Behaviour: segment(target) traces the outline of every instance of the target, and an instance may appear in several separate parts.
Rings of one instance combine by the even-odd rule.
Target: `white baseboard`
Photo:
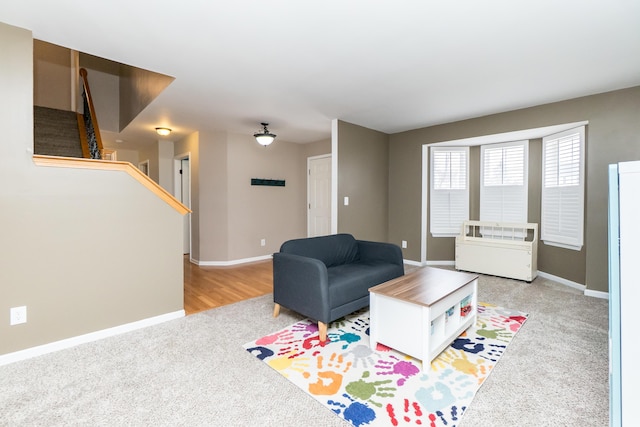
[[[606,299],[610,298],[607,292],[588,290],[585,285],[574,282],[567,279],[544,272],[538,271],[538,276],[545,278],[576,289],[583,291],[586,296]],[[221,266],[221,267],[266,260],[272,258],[272,255],[266,255],[262,256],[228,261],[199,261],[192,258],[190,259],[192,263],[201,266]],[[428,261],[415,261],[406,259],[402,259],[404,263],[410,265],[419,267],[430,266],[455,266],[455,261],[440,260]],[[0,366],[2,364],[0,358]]]
[[[416,261],[404,259],[403,262],[406,264],[419,267],[430,266],[453,266],[455,265],[455,261],[422,261]]]
[[[91,342],[154,325],[186,316],[184,310],[179,310],[174,312],[168,313],[113,327],[42,345],[3,355],[0,355],[0,366],[28,359],[34,357],[73,347],[82,344]]]
[[[254,262],[259,261],[267,260],[272,258],[271,254],[267,255],[259,256],[257,257],[240,259],[227,261],[199,261],[192,258],[190,261],[195,264],[201,266],[220,266],[222,267]]]
[[[584,291],[584,295],[587,296],[598,298],[607,299],[608,301],[609,297],[609,292],[595,291],[587,289]]]
[[[537,272],[538,276],[542,277],[573,288],[583,291],[584,295],[586,296],[605,299],[609,299],[609,292],[596,291],[587,289],[585,285],[574,282],[564,278],[540,271]],[[420,262],[408,260],[403,260],[407,264],[421,267],[426,265],[429,266],[455,266],[455,261],[432,261]]]
[[[538,270],[538,276],[551,280],[570,287],[583,291],[585,291],[586,287],[585,285],[575,282],[569,280],[564,278],[547,273]]]
[[[455,261],[437,260],[433,261],[428,261],[427,260],[426,265],[431,266],[455,266]]]
[[[585,285],[581,284],[544,272],[538,271],[539,276],[559,283],[579,290],[583,291],[584,295],[586,296],[605,299],[609,299],[609,296],[608,292],[596,291],[587,289]]]

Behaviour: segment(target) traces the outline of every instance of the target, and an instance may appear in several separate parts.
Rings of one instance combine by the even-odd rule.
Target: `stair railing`
[[[82,68],[80,70],[83,104],[83,114],[78,113],[78,124],[82,145],[83,155],[85,158],[98,159],[102,159],[102,154],[104,150],[101,138],[96,114],[92,99],[88,81],[86,69]]]

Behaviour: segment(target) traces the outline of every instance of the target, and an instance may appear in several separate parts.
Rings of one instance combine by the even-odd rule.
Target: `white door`
[[[174,158],[174,194],[177,199],[188,208],[191,208],[190,197],[190,165],[189,161],[190,155],[187,153]],[[183,218],[183,254],[190,254],[191,237],[191,213],[186,213]]]
[[[308,237],[327,235],[331,233],[331,155],[325,155],[308,158]]]

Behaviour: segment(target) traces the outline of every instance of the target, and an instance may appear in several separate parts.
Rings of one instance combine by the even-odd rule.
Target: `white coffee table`
[[[477,315],[477,275],[473,274],[429,267],[423,267],[403,276],[370,288],[370,342],[373,349],[378,342],[422,361],[422,369],[426,371],[430,370],[431,363],[450,343],[475,322]]]

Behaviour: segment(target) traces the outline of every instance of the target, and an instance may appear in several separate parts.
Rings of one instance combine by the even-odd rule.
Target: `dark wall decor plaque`
[[[264,179],[256,178],[252,178],[251,181],[251,185],[272,186],[284,187],[285,185],[285,180]]]

